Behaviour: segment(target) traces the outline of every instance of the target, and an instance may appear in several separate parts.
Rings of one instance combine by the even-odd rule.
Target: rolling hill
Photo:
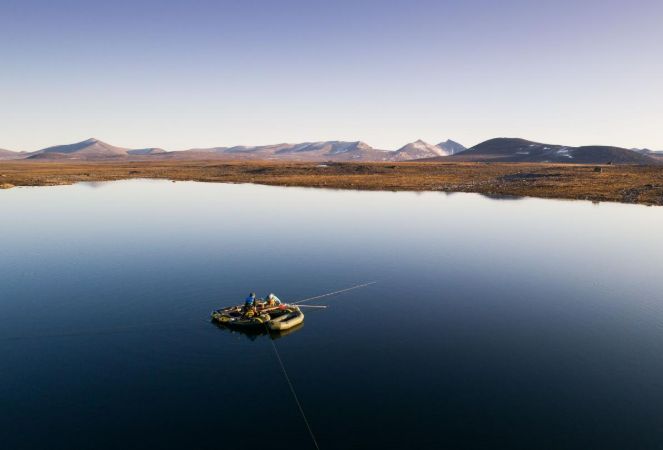
[[[280,144],[260,146],[246,146],[199,148],[181,151],[170,152],[157,156],[166,159],[198,159],[203,158],[237,160],[289,160],[294,161],[298,160],[305,161],[388,161],[393,152],[375,149],[361,141],[323,141],[319,142],[310,142],[295,144]]]
[[[3,149],[0,149],[0,160],[20,159],[25,157],[25,153],[21,152],[21,153]]]
[[[158,148],[128,149],[111,145],[94,138],[72,144],[60,145],[50,147],[30,153],[26,155],[28,159],[55,160],[69,159],[88,160],[100,160],[124,158],[135,156],[145,156],[156,155],[166,153],[166,151]]]
[[[658,161],[663,163],[663,151],[658,151],[647,149],[642,149],[634,148],[630,150],[632,150],[636,152],[654,159]]]
[[[167,152],[163,149],[159,148],[143,148],[145,149],[141,149],[127,150],[127,154],[132,155],[136,155],[140,156],[147,155],[152,155],[163,154]]]
[[[625,148],[606,146],[585,146],[577,147],[540,143],[517,138],[495,138],[483,142],[467,150],[446,158],[433,158],[428,160],[491,162],[521,162],[562,163],[589,164],[655,164],[656,160],[647,156]]]
[[[392,157],[392,160],[397,161],[403,161],[427,158],[452,155],[451,152],[438,146],[427,143],[422,140],[417,140],[417,141],[407,144],[396,151]]]
[[[461,144],[452,140],[448,139],[448,140],[438,143],[436,146],[443,150],[449,155],[453,155],[461,152],[467,150],[467,148]]]
[[[35,159],[48,159],[50,158],[59,159],[65,158],[70,159],[98,159],[124,157],[128,156],[127,149],[113,146],[93,138],[72,144],[52,146],[32,153],[28,158]]]

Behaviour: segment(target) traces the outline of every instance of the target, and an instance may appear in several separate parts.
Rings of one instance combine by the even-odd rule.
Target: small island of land
[[[443,162],[369,162],[355,163],[345,162],[323,163],[248,161],[138,161],[70,162],[4,161],[0,163],[0,184],[4,189],[16,186],[50,186],[95,181],[107,181],[137,178],[169,179],[175,181],[189,181],[263,184],[268,185],[367,190],[470,192],[493,196],[522,196],[663,205],[663,167],[654,165],[595,165],[528,163]]]

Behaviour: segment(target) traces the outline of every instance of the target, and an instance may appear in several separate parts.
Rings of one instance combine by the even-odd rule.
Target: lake
[[[0,191],[0,409],[0,440],[4,449],[235,448],[250,449],[315,448],[270,342],[275,345],[321,449],[374,448],[524,449],[663,448],[663,207],[533,199],[494,199],[472,194],[365,192],[205,183],[133,180]],[[328,309],[307,309],[303,327],[272,341],[268,335],[251,336],[219,328],[208,321],[212,309],[242,302],[250,290],[294,301],[371,281],[376,284],[310,302]]]

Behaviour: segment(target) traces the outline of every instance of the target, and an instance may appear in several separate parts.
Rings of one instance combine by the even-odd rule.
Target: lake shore
[[[415,162],[355,163],[306,163],[255,161],[229,162],[211,161],[150,161],[62,162],[0,161],[0,187],[65,185],[79,182],[108,181],[137,178],[167,179],[175,181],[190,181],[263,184],[270,185],[365,190],[470,192],[493,196],[520,196],[663,205],[663,166],[577,165],[513,163],[420,163]]]

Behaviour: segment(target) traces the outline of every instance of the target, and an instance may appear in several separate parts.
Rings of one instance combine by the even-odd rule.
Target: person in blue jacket
[[[256,298],[256,294],[252,292],[249,295],[245,300],[244,309],[245,313],[254,310],[255,302]]]

